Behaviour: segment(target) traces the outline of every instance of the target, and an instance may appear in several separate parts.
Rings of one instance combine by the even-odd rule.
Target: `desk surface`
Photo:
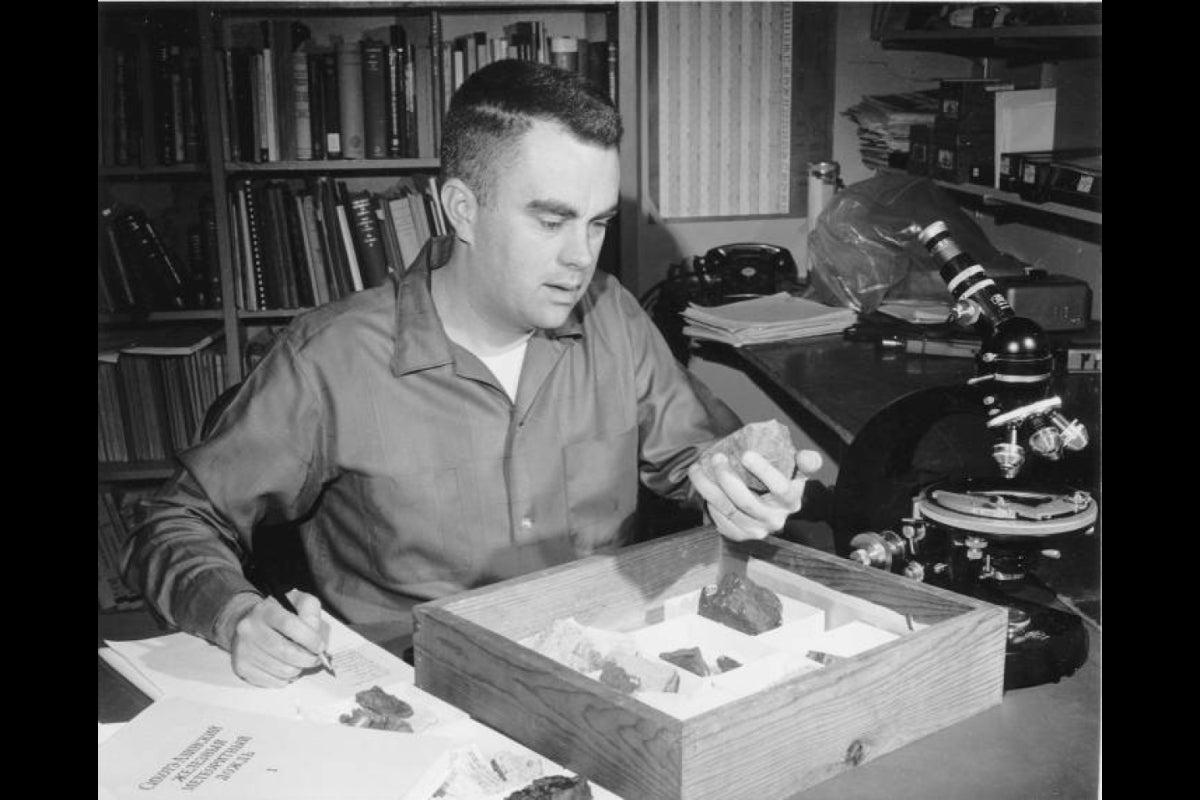
[[[1100,631],[1091,627],[1089,661],[1072,676],[1055,683],[1008,692],[1000,705],[837,776],[796,796],[794,800],[843,800],[877,798],[892,800],[1022,800],[1037,797],[1085,800],[1098,797],[1100,744]],[[98,657],[98,697],[101,721],[122,721],[133,717],[151,701]],[[384,630],[364,628],[359,632],[397,653],[399,645]],[[138,635],[157,635],[153,630]]]
[[[882,351],[872,343],[847,341],[838,334],[802,340],[794,340],[739,348],[736,354],[836,435],[844,445],[850,444],[856,435],[877,412],[889,403],[914,391],[933,387],[962,384],[975,375],[974,359],[946,357],[922,357],[894,351]]]

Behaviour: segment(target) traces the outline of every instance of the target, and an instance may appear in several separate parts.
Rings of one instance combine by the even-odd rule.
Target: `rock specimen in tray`
[[[603,683],[626,693],[638,691],[677,692],[679,685],[679,675],[675,670],[665,665],[653,662],[632,653],[618,651],[605,656],[598,679]]]
[[[715,443],[702,453],[699,459],[700,466],[705,475],[715,482],[716,476],[712,463],[712,458],[720,452],[727,457],[730,468],[755,492],[765,492],[768,488],[741,464],[742,455],[749,450],[760,454],[786,477],[791,478],[796,470],[796,451],[788,428],[774,419],[762,422],[750,423]]]
[[[378,686],[373,687],[356,693],[355,699],[359,706],[349,713],[339,716],[339,722],[350,726],[393,731],[412,732],[411,726],[406,720],[415,712],[410,704],[388,693]]]
[[[632,644],[627,635],[583,626],[573,618],[555,620],[550,627],[519,642],[523,645],[578,671],[587,672],[601,668],[606,653],[619,649],[632,649]]]
[[[710,674],[710,670],[702,655],[700,648],[697,646],[659,653],[660,658],[704,678]]]
[[[570,777],[562,775],[552,775],[534,779],[530,785],[508,795],[504,800],[592,800],[592,794],[587,780],[581,777]]]
[[[735,659],[724,655],[722,655],[717,657],[717,664],[719,672],[723,673],[738,668],[742,664]]]
[[[778,596],[771,590],[733,572],[727,572],[716,586],[706,586],[701,592],[698,610],[700,615],[747,634],[755,635],[779,627],[782,622],[782,604]]]

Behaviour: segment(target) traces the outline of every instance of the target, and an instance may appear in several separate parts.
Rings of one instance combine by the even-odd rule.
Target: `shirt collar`
[[[448,364],[453,362],[451,343],[445,333],[433,303],[430,288],[430,274],[448,261],[453,250],[455,240],[453,235],[430,238],[411,266],[403,273],[392,272],[390,276],[396,291],[396,311],[393,334],[394,348],[390,366],[393,374],[398,377],[405,374]],[[564,323],[557,328],[534,331],[531,343],[541,339],[580,338],[583,332],[582,323],[583,306],[589,301],[587,297],[575,306]]]

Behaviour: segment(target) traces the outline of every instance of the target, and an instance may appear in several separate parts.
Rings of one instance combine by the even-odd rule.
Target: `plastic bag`
[[[990,273],[1020,272],[1012,257],[1001,253],[990,243],[982,230],[959,206],[951,196],[927,178],[897,173],[886,173],[851,185],[836,194],[823,210],[808,237],[809,287],[806,296],[829,305],[850,307],[863,314],[876,310],[883,302],[908,299],[953,302],[936,263],[916,238],[916,231],[939,219],[946,223],[958,243]]]

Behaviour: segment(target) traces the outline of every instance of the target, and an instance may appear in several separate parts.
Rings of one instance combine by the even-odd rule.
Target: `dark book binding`
[[[381,285],[386,278],[388,270],[388,262],[379,221],[375,213],[374,203],[371,192],[365,191],[349,192],[347,212],[364,287],[371,288]]]
[[[143,291],[138,304],[148,308],[167,309],[181,309],[187,306],[186,280],[179,266],[178,259],[171,253],[146,215],[140,209],[130,208],[113,212],[110,219],[115,232],[116,244],[124,265],[138,276],[133,288]]]
[[[390,41],[386,49],[385,71],[386,91],[386,153],[388,158],[402,158],[410,156],[409,143],[411,139],[409,130],[411,107],[409,78],[407,74],[409,59],[405,29],[399,25],[392,25],[389,30]]]
[[[266,284],[266,266],[264,250],[262,212],[253,182],[246,178],[241,184],[239,193],[245,210],[247,226],[245,234],[249,247],[251,262],[249,266],[253,279],[256,305],[258,309],[269,309]]]
[[[386,66],[387,50],[385,43],[365,38],[361,43],[363,128],[365,157],[369,159],[382,159],[388,157],[388,102]]]
[[[325,159],[339,159],[343,157],[342,134],[340,102],[340,89],[338,75],[338,54],[334,51],[321,52],[319,60],[321,68],[323,120]]]
[[[307,55],[309,105],[310,141],[312,160],[325,160],[326,152],[323,66],[323,59],[319,51],[313,51]]]

